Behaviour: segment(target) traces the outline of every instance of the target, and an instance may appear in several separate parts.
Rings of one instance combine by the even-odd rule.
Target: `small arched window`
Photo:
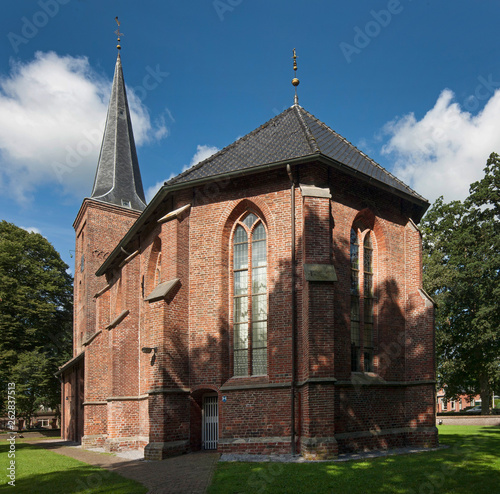
[[[266,230],[261,220],[253,213],[248,213],[237,222],[233,237],[233,338],[234,376],[261,375],[267,375],[267,249]]]
[[[351,326],[351,371],[373,372],[374,338],[374,281],[372,233],[369,231],[365,233],[362,244],[363,248],[359,250],[361,234],[359,228],[352,227],[350,237],[350,250],[351,284],[350,294],[351,306],[350,314]]]

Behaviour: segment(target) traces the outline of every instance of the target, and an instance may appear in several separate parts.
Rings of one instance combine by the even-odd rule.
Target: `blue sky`
[[[161,182],[257,127],[293,104],[292,48],[297,48],[300,104],[431,201],[444,194],[446,200],[465,198],[469,183],[480,178],[489,152],[500,150],[500,39],[498,35],[498,2],[454,0],[427,1],[405,0],[362,0],[349,2],[281,0],[207,0],[173,1],[26,0],[3,3],[0,24],[0,218],[42,233],[73,269],[74,232],[71,226],[84,197],[91,193],[116,57],[115,16],[121,21],[123,67],[128,90],[143,181],[149,199]]]

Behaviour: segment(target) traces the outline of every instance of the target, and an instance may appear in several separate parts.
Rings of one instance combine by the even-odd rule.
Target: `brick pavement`
[[[127,478],[135,480],[146,486],[149,494],[200,494],[205,493],[211,481],[214,470],[220,455],[212,452],[201,452],[188,454],[160,461],[130,460],[111,455],[85,450],[68,441],[34,441],[26,440],[25,442],[39,446],[57,453],[74,458],[83,462],[113,471]]]

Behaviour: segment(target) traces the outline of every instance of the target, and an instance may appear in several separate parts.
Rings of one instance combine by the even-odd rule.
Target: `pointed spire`
[[[101,201],[141,211],[145,209],[146,203],[136,151],[122,68],[120,54],[118,53],[104,134],[93,188],[91,198]]]
[[[296,59],[297,59],[296,53],[296,49],[294,47],[293,52],[293,63],[294,77],[292,80],[292,84],[295,88],[294,105],[298,105],[298,100],[297,87],[300,83],[299,79],[296,77],[297,65]]]

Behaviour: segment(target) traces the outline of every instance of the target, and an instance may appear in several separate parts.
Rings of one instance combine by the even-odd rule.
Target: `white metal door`
[[[218,435],[218,396],[207,396],[203,398],[203,445],[204,449],[209,450],[217,449]]]

